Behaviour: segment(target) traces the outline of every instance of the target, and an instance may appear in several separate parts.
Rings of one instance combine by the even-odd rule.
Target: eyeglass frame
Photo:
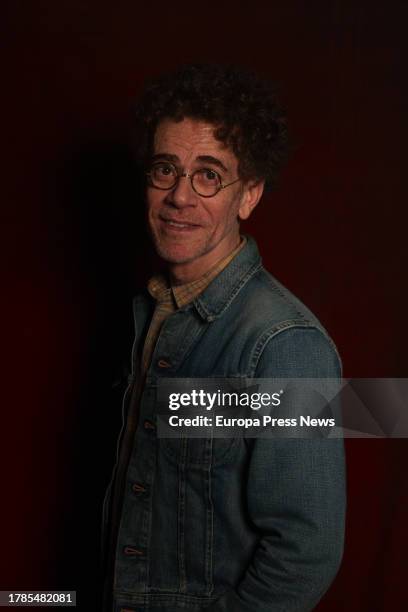
[[[156,189],[165,191],[169,191],[175,188],[178,184],[180,178],[184,177],[190,179],[190,183],[192,188],[195,193],[201,197],[205,198],[209,198],[213,197],[218,194],[221,190],[241,180],[241,178],[238,178],[231,182],[227,184],[223,184],[221,181],[221,177],[219,173],[211,168],[202,167],[198,169],[191,173],[186,172],[180,173],[176,165],[171,162],[162,161],[164,162],[159,161],[152,164],[151,163],[151,167],[164,163],[174,168],[176,172],[175,182],[172,186],[168,187],[159,187],[154,184],[151,178],[151,171],[145,173],[150,179],[150,186]],[[193,184],[194,175],[203,170],[208,170],[212,172],[218,176],[219,181],[219,185],[217,189],[214,194],[208,195],[204,195],[198,192],[195,188]]]

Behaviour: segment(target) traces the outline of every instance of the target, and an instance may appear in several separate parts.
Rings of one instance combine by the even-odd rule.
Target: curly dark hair
[[[243,180],[264,180],[268,189],[274,187],[280,167],[288,156],[288,138],[286,117],[277,99],[275,86],[244,69],[232,66],[196,64],[182,67],[175,72],[167,74],[149,83],[145,88],[137,104],[136,111],[136,146],[138,158],[145,164],[148,160],[156,128],[162,119],[171,119],[177,122],[186,117],[203,121],[215,125],[214,137],[230,148],[239,160],[238,172]]]

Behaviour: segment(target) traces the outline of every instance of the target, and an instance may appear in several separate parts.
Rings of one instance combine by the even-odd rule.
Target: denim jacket
[[[282,612],[311,610],[326,591],[338,569],[343,549],[345,497],[343,442],[337,439],[212,439],[208,438],[178,439],[158,438],[156,430],[156,397],[158,380],[162,377],[192,378],[221,377],[264,378],[341,377],[341,365],[335,346],[313,314],[263,268],[255,241],[249,237],[247,244],[199,297],[166,319],[159,335],[140,401],[138,423],[125,481],[123,504],[117,541],[113,585],[113,610],[164,612]],[[132,356],[133,371],[125,402],[138,371],[138,365],[153,306],[148,295],[140,295],[134,299],[135,338]]]

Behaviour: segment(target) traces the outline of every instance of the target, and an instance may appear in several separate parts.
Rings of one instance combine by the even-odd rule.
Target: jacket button
[[[140,550],[130,546],[125,546],[123,550],[124,554],[127,556],[142,556],[143,554],[144,553]]]
[[[146,493],[147,489],[142,485],[138,483],[134,483],[132,486],[132,491],[138,495],[142,495],[144,493]]]
[[[167,361],[163,359],[159,359],[157,363],[158,367],[163,368],[170,368],[171,366],[171,364]]]
[[[154,430],[155,428],[155,424],[148,420],[145,420],[144,423],[144,429],[150,430]]]

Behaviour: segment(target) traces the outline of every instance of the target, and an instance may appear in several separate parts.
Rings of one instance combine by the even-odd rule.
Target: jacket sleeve
[[[313,609],[330,585],[339,567],[343,550],[345,503],[345,475],[343,439],[260,438],[255,440],[250,454],[247,487],[247,505],[250,519],[259,531],[260,539],[252,559],[237,587],[228,591],[207,608],[207,612],[303,612]],[[269,339],[261,354],[255,374],[256,378],[329,378],[340,378],[341,364],[336,350],[329,340],[319,329],[311,327],[288,329]]]

